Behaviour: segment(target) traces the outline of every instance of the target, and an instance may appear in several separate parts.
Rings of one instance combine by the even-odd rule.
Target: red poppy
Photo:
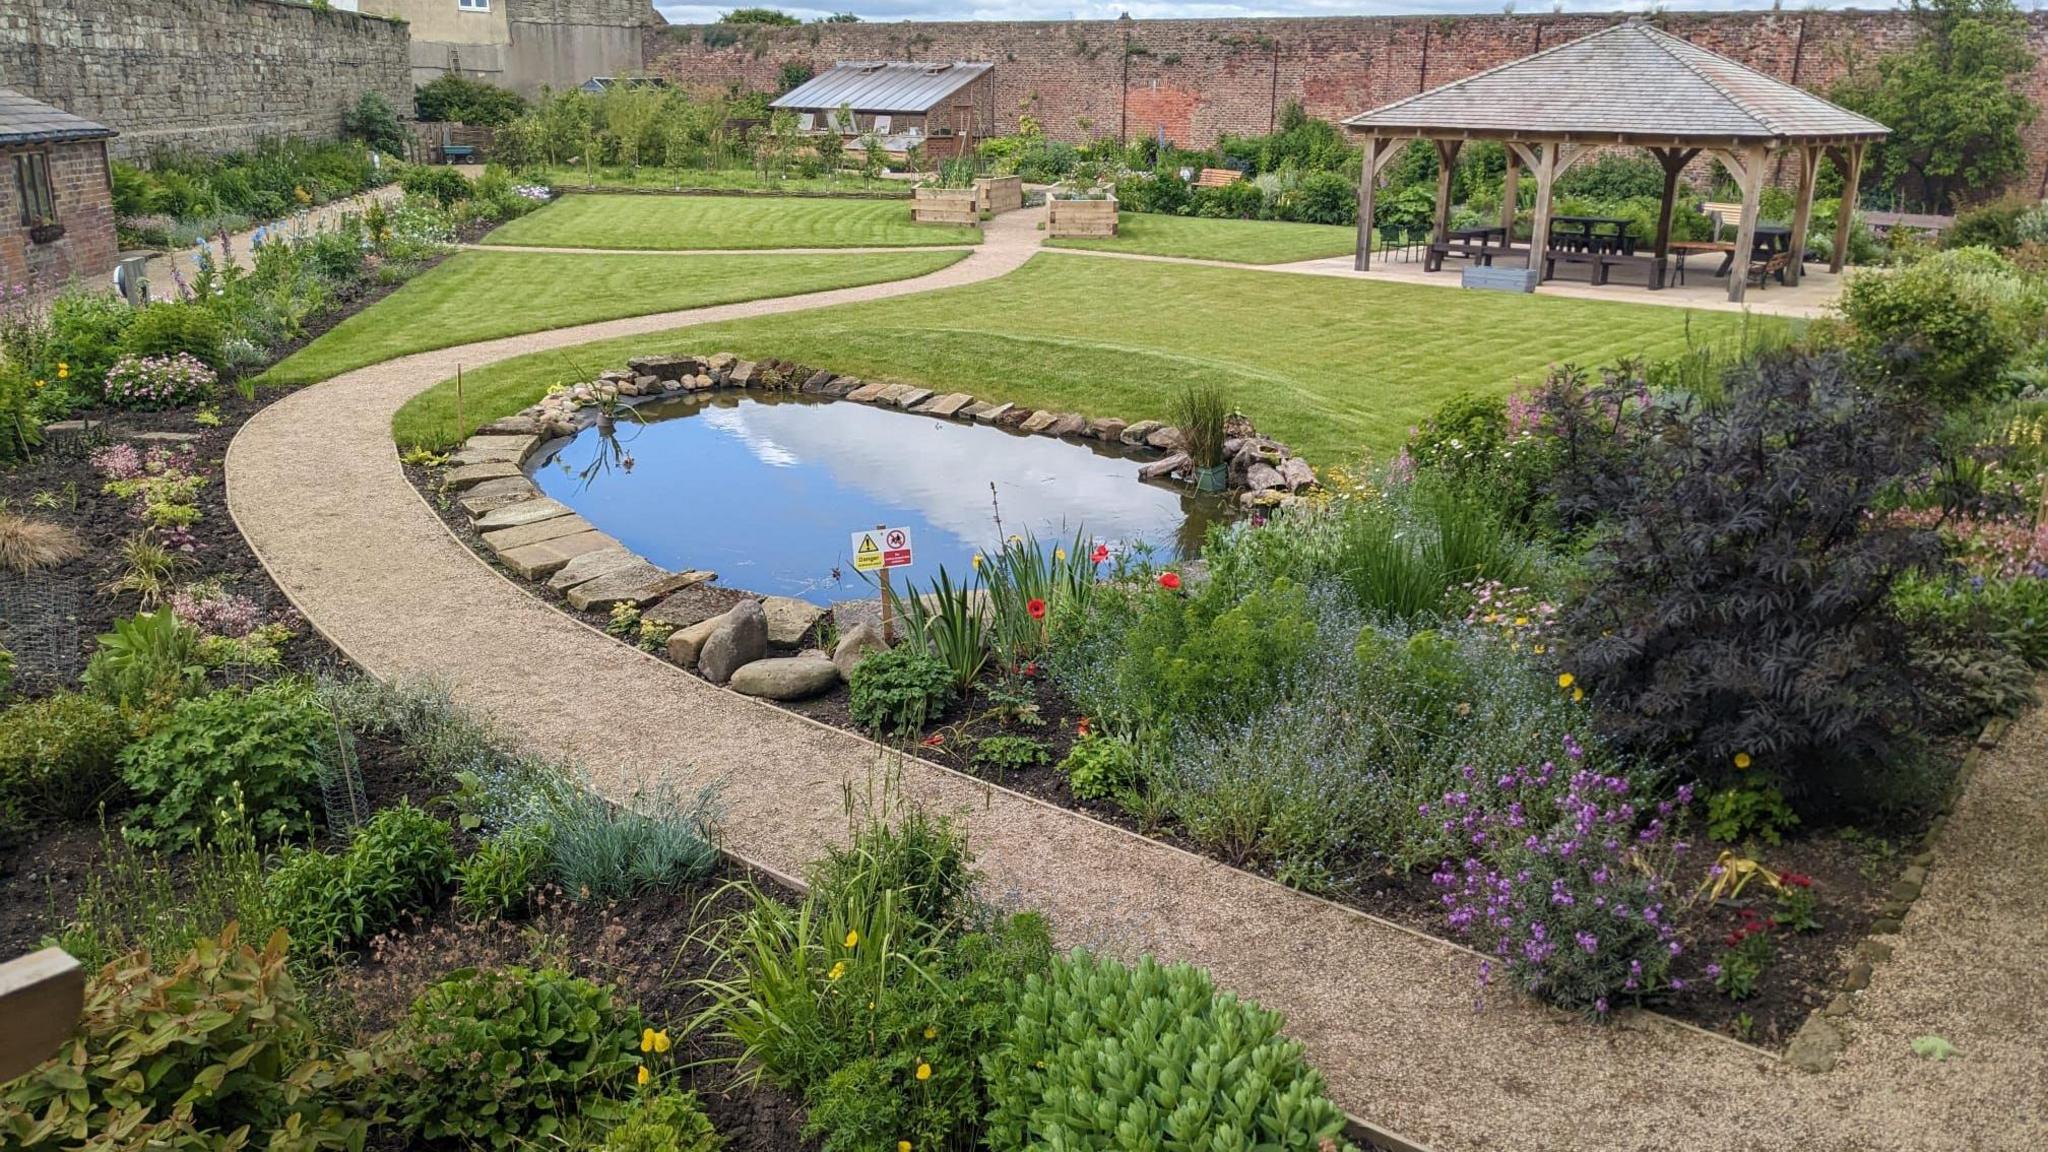
[[[1092,730],[1092,723],[1089,717],[1084,716],[1079,718],[1076,727],[1076,732],[1077,736],[1085,738],[1091,734]]]
[[[1170,591],[1180,590],[1182,584],[1181,579],[1177,573],[1170,571],[1161,574],[1157,579],[1158,585]]]
[[[1102,563],[1108,559],[1109,555],[1109,550],[1105,544],[1098,544],[1093,551],[1091,555],[1091,562],[1097,564]]]
[[[1022,675],[1026,678],[1035,678],[1038,672],[1035,662],[1027,662],[1022,666],[1021,671]]]
[[[1044,599],[1033,598],[1027,602],[1027,612],[1034,620],[1043,620],[1046,614],[1047,607]]]
[[[936,747],[942,745],[944,741],[943,734],[935,733],[925,738],[922,743],[925,747]]]
[[[1782,885],[1800,888],[1810,888],[1813,884],[1812,878],[1804,874],[1788,872],[1781,874],[1779,878]]]

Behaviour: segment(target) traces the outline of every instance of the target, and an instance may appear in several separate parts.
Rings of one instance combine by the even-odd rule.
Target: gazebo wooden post
[[[1439,164],[1432,233],[1434,244],[1444,244],[1448,242],[1448,228],[1454,166],[1462,142],[1456,139],[1439,139],[1434,142]]]
[[[1699,149],[1686,149],[1672,147],[1650,149],[1663,168],[1664,179],[1653,252],[1654,260],[1650,284],[1651,288],[1662,288],[1665,277],[1671,234],[1677,184],[1683,169],[1698,155]]]
[[[1740,218],[1732,261],[1729,266],[1728,300],[1739,304],[1744,298],[1750,265],[1754,256],[1754,243],[1768,149],[1761,146],[1747,146],[1738,151],[1723,152],[1720,157],[1736,178],[1742,193]]]
[[[1379,155],[1383,142],[1379,136],[1367,136],[1364,141],[1358,200],[1357,246],[1354,261],[1354,271],[1368,271],[1370,266],[1370,251],[1374,234],[1373,221]]]
[[[1552,197],[1560,144],[1553,141],[1527,146],[1533,151],[1523,153],[1536,177],[1537,189],[1532,215],[1532,234],[1528,267],[1537,272],[1539,281],[1543,278],[1544,264],[1547,253],[1552,207]]]
[[[1512,246],[1514,226],[1518,215],[1519,179],[1521,163],[1513,148],[1506,148],[1506,166],[1503,185],[1501,216],[1501,226],[1505,231],[1503,247]]]
[[[1844,267],[1851,232],[1858,187],[1866,146],[1864,141],[1854,141],[1836,150],[1837,161],[1842,165],[1843,184],[1836,215],[1833,249],[1829,266],[1831,273],[1840,273]]]
[[[1791,259],[1786,270],[1787,287],[1798,286],[1802,277],[1818,167],[1823,149],[1819,145],[1804,144],[1796,147],[1799,170],[1799,185],[1789,240]]]

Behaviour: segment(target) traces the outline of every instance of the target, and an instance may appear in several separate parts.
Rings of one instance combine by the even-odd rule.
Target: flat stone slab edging
[[[1210,968],[1220,985],[1281,1010],[1346,1109],[1441,1150],[1592,1150],[2034,1148],[2048,1145],[2042,1117],[2015,1115],[2015,1101],[2039,1100],[2048,1072],[2038,1006],[2048,998],[2035,957],[2048,948],[2048,821],[2039,810],[2048,789],[2043,717],[2033,713],[1975,773],[1945,830],[1941,861],[1896,940],[1895,954],[1844,1026],[1849,1042],[1834,1071],[1811,1077],[1704,1034],[1658,1023],[1597,1029],[1529,1004],[1499,1003],[1475,1014],[1472,962],[1466,953],[1232,869],[912,760],[901,773],[909,798],[961,816],[996,896],[1046,910],[1065,943],[1188,961]],[[998,243],[1018,212],[991,223],[989,244],[953,268],[912,282],[592,325],[417,355],[350,373],[283,398],[243,426],[227,456],[230,511],[262,562],[308,620],[369,673],[387,678],[434,678],[537,749],[576,757],[615,799],[657,776],[686,788],[723,780],[730,848],[742,857],[789,876],[845,833],[841,786],[878,768],[879,753],[861,739],[723,691],[594,632],[501,578],[451,535],[405,478],[390,438],[390,418],[406,399],[454,370],[544,348],[966,282],[1018,266],[1032,247]],[[1910,1055],[1910,1038],[1936,1030],[1964,1055],[1940,1065]],[[1959,973],[1952,957],[1968,943],[1975,963]]]

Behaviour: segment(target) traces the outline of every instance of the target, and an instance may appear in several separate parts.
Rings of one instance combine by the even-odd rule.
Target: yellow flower
[[[650,1028],[645,1028],[640,1041],[640,1049],[644,1054],[653,1051],[655,1044],[655,1032]]]
[[[1532,653],[1536,655],[1543,655],[1546,650],[1546,646],[1541,644],[1536,644],[1532,646]]]
[[[1575,702],[1582,701],[1584,697],[1584,689],[1575,687],[1572,692],[1572,698]]]
[[[908,1140],[899,1140],[897,1143],[897,1152],[912,1152],[912,1143]]]
[[[1734,755],[1733,760],[1734,766],[1739,770],[1745,770],[1749,768],[1753,762],[1751,756],[1746,752],[1739,752]]]
[[[1056,548],[1054,554],[1055,562],[1064,562],[1066,559],[1066,554],[1063,548]]]
[[[1529,618],[1525,615],[1515,617],[1514,624],[1517,627],[1526,627],[1529,622]]]
[[[981,553],[974,553],[971,558],[971,563],[974,568],[980,568],[985,560]]]
[[[846,969],[846,965],[844,961],[838,961],[834,965],[827,975],[829,980],[836,981],[844,976]]]
[[[844,947],[851,949],[857,947],[860,938],[857,930],[849,930],[844,939]]]
[[[57,373],[59,380],[68,378],[69,372],[68,363],[60,362],[58,366]]]
[[[930,1040],[935,1039],[938,1033],[935,1026],[928,1025],[923,1034],[925,1039]]]
[[[42,379],[37,379],[34,383],[34,387],[39,390],[46,388],[46,381]]]
[[[638,1070],[636,1080],[639,1085],[646,1085],[650,1079],[650,1073],[648,1068],[643,1065]]]
[[[1566,672],[1560,674],[1557,679],[1557,683],[1560,688],[1571,688],[1575,682],[1575,678],[1572,673]]]
[[[917,1067],[915,1075],[917,1080],[922,1081],[928,1081],[932,1074],[931,1066],[927,1063],[921,1062]]]
[[[657,1053],[666,1053],[671,1049],[672,1043],[668,1033],[664,1030],[653,1034],[653,1050]]]

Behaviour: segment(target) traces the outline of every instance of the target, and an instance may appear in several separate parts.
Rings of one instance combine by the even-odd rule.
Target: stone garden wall
[[[1054,137],[1077,142],[1104,135],[1134,138],[1161,135],[1176,143],[1203,148],[1225,133],[1265,133],[1288,102],[1299,101],[1311,115],[1336,120],[1586,34],[1626,17],[1620,13],[1440,17],[1344,17],[1285,19],[810,24],[797,28],[677,26],[646,35],[648,71],[692,89],[722,90],[731,83],[773,90],[785,62],[822,69],[847,58],[993,62],[995,133],[1013,133],[1022,114],[1035,116]],[[1894,10],[1663,14],[1658,26],[1791,83],[1825,93],[1853,62],[1898,47],[1915,35],[1910,18]],[[2034,158],[2029,187],[2039,188],[2048,162],[2048,115],[2026,130]],[[2029,15],[2036,55],[2048,56],[2048,13]],[[2027,80],[2035,102],[2048,109],[2048,64]]]
[[[243,148],[263,138],[282,135],[333,136],[340,131],[342,114],[367,91],[381,92],[403,116],[411,114],[412,88],[407,26],[401,22],[276,0],[7,0],[0,4],[0,84],[118,130],[111,147],[115,157],[143,156],[160,147],[221,151]]]

